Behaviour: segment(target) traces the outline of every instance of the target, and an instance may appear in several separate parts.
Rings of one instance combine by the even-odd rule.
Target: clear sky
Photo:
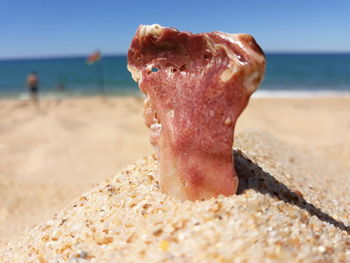
[[[288,51],[301,52],[350,52],[350,0],[252,0],[228,1],[213,0],[209,1],[179,0],[132,0],[128,1],[118,0],[0,0],[0,58],[23,57],[37,57],[87,54],[99,48],[103,53],[117,54],[125,54],[138,25],[158,23],[164,26],[170,26],[196,33],[220,30],[233,33],[242,32],[252,34],[264,50],[279,52]]]

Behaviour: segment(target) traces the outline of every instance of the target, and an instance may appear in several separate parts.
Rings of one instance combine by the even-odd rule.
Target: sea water
[[[139,94],[137,85],[132,79],[126,67],[127,61],[127,56],[103,56],[100,61],[92,65],[86,64],[86,57],[51,58],[0,60],[0,98],[15,97],[26,97],[26,77],[29,72],[36,71],[40,80],[40,92],[42,97],[56,97],[60,92],[63,85],[65,96],[97,95],[103,92],[108,95]],[[264,80],[257,94],[268,96],[281,95],[289,96],[306,94],[311,96],[324,95],[337,95],[350,94],[350,54],[267,54],[267,66]]]

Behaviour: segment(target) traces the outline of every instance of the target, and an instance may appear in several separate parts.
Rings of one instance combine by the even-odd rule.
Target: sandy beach
[[[102,181],[113,176],[121,169],[143,157],[153,155],[153,150],[148,141],[148,129],[144,126],[141,112],[142,108],[142,97],[115,97],[106,99],[95,97],[91,98],[73,98],[58,102],[54,100],[41,101],[38,109],[25,101],[7,100],[0,101],[0,240],[0,247],[4,247],[7,243],[16,241],[34,226],[40,226],[66,206],[70,202]],[[262,141],[266,155],[282,163],[284,172],[296,169],[300,172],[309,169],[319,172],[317,180],[331,182],[344,178],[348,188],[350,173],[345,172],[350,168],[350,98],[253,98],[238,122],[236,128],[236,135],[242,134],[242,139],[238,139],[236,146],[243,150],[249,144],[249,134],[261,134],[270,138]],[[338,199],[346,188],[336,190],[341,183],[337,182],[328,194],[327,198],[336,202],[345,202],[343,207],[349,207],[348,201]],[[293,152],[305,154],[304,159],[296,161],[298,154],[290,155],[289,163],[280,161],[283,151],[282,145],[293,147]],[[312,183],[315,177],[304,177],[298,181],[297,177],[291,181],[299,183],[300,190],[307,191],[302,184]],[[349,214],[337,214],[333,214],[349,224]],[[306,193],[309,203],[317,193]],[[254,144],[259,143],[259,136],[252,135]],[[316,204],[322,207],[322,202]],[[259,149],[256,145],[253,149]]]

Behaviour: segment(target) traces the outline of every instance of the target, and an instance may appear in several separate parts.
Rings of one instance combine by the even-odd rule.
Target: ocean
[[[139,94],[137,85],[132,79],[126,67],[127,63],[127,56],[104,56],[98,65],[86,65],[86,57],[51,58],[31,59],[0,60],[0,98],[6,98],[10,97],[23,98],[27,97],[25,81],[28,73],[34,71],[38,73],[40,81],[40,93],[42,97],[54,97],[60,94],[59,86],[64,86],[64,96],[86,96],[99,94],[101,90],[101,69],[102,69],[104,93],[110,95]],[[326,95],[337,95],[350,94],[350,54],[267,54],[267,68],[264,80],[257,94],[264,96],[290,96],[307,95],[311,96]]]

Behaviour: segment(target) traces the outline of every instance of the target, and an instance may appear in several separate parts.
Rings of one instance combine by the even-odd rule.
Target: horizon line
[[[0,57],[0,61],[15,60],[32,60],[39,59],[37,60],[46,59],[54,59],[75,58],[81,58],[86,57],[86,58],[92,53],[86,54],[82,54],[77,53],[79,54],[69,54],[47,55],[37,55],[29,56],[15,57],[17,56],[9,57]],[[268,50],[263,52],[268,55],[270,54],[273,55],[273,54],[294,55],[304,54],[317,55],[349,55],[350,51],[287,51],[289,50],[283,51],[278,51]],[[114,57],[123,56],[127,56],[127,52],[119,53],[113,53],[109,52],[105,53],[101,52],[102,56],[111,57],[116,56]]]

